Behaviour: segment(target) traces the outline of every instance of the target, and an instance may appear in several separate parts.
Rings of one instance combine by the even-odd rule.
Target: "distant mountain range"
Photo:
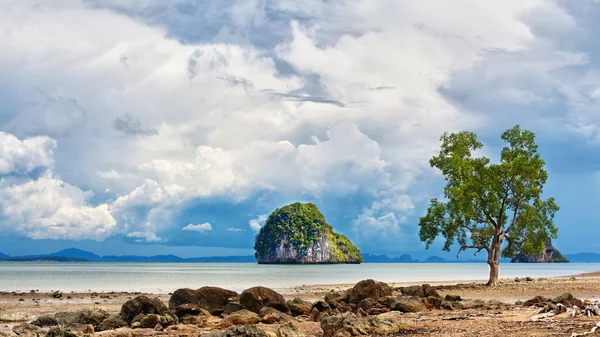
[[[132,255],[120,256],[100,256],[94,253],[74,248],[69,248],[50,254],[18,256],[9,256],[0,252],[0,261],[47,261],[70,262],[183,262],[220,262],[224,263],[229,262],[257,262],[255,256],[222,256],[183,258],[173,255],[137,256]],[[398,257],[389,257],[386,255],[373,255],[366,253],[363,256],[363,263],[448,263],[485,262],[485,260],[446,260],[438,256],[431,256],[422,261],[413,258],[407,254],[402,255]],[[579,253],[577,254],[567,254],[564,256],[572,262],[600,262],[600,254],[594,253]]]

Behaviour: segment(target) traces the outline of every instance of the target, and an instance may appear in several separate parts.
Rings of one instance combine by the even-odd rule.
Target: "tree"
[[[500,257],[513,257],[520,252],[526,254],[540,254],[547,239],[557,237],[557,230],[553,223],[554,214],[559,208],[556,204],[554,198],[542,199],[543,188],[548,176],[538,152],[534,132],[523,130],[517,125],[503,133],[501,137],[505,144],[501,152],[499,163],[495,164],[477,153],[483,146],[474,133],[465,131],[450,134],[446,133],[440,138],[442,145],[438,156],[431,157],[430,166],[439,169],[447,181],[442,200],[432,199],[425,215],[420,220],[420,237],[428,249],[439,234],[445,238],[444,250],[449,251],[454,244],[458,243],[458,254],[467,249],[475,249],[475,255],[482,251],[487,251],[487,262],[490,268],[488,286],[495,286],[498,282]]]

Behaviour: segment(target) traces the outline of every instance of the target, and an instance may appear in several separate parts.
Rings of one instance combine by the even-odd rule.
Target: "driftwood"
[[[581,333],[575,333],[571,334],[571,337],[575,337],[584,336],[588,335],[593,334],[600,328],[600,322],[598,322],[595,327],[593,327],[590,331]]]

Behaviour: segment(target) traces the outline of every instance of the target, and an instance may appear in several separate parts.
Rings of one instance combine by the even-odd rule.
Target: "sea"
[[[84,263],[34,262],[0,262],[0,291],[58,290],[65,291],[134,291],[158,293],[168,293],[180,288],[198,288],[204,286],[216,286],[238,291],[259,285],[281,290],[306,285],[321,285],[350,284],[369,278],[385,282],[415,282],[468,281],[487,280],[489,270],[486,263],[365,263],[358,265],[259,265],[255,263]],[[535,278],[576,275],[585,272],[600,271],[600,263],[515,264],[505,263],[500,266],[500,278],[530,277]]]

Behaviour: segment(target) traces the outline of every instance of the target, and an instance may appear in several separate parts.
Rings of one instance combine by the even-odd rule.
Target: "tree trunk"
[[[488,261],[488,265],[490,266],[490,272],[489,279],[486,285],[489,286],[494,286],[498,285],[499,269],[499,262],[492,261]]]
[[[502,231],[497,230],[493,238],[491,246],[488,252],[488,258],[487,262],[490,268],[490,272],[489,279],[486,285],[489,286],[494,286],[498,285],[500,256],[501,254],[501,248],[504,236]]]

